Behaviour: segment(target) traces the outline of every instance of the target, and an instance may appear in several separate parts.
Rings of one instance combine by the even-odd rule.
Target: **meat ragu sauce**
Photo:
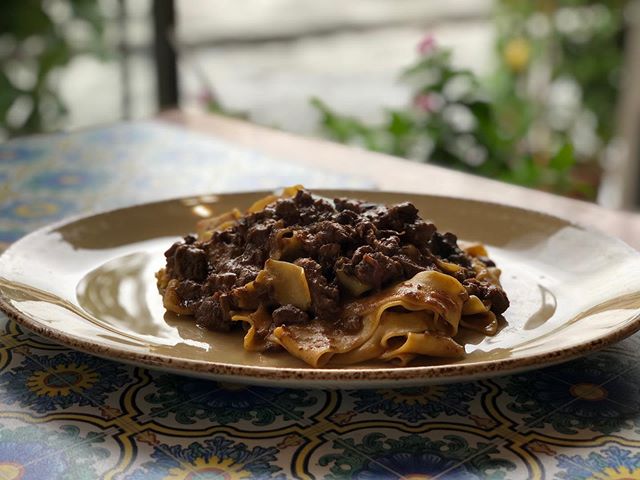
[[[501,287],[476,279],[471,257],[459,248],[456,236],[450,233],[440,233],[433,224],[420,218],[416,207],[408,202],[388,206],[341,198],[330,200],[313,196],[306,190],[300,190],[291,198],[280,198],[262,210],[242,217],[233,225],[221,231],[214,231],[209,240],[201,241],[190,235],[172,245],[166,253],[165,281],[174,280],[177,301],[185,314],[192,314],[199,326],[218,331],[228,331],[237,323],[231,320],[232,312],[244,308],[266,307],[271,315],[273,325],[262,329],[265,335],[274,327],[316,320],[334,323],[338,330],[348,332],[360,329],[360,319],[341,317],[341,302],[362,295],[368,295],[398,282],[409,279],[422,270],[435,270],[455,277],[469,293],[489,302],[494,313],[499,315],[509,307],[509,301]],[[311,297],[311,306],[305,311],[292,305],[281,305],[275,300],[273,288],[266,284],[253,283],[252,289],[242,288],[255,279],[269,258],[291,262],[303,268]],[[442,261],[462,266],[453,273],[440,268]],[[494,266],[493,262],[485,257],[478,257],[486,266]]]

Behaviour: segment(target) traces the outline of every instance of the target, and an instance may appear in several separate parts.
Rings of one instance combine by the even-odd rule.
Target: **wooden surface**
[[[275,157],[293,161],[300,165],[329,170],[340,173],[361,175],[373,181],[380,190],[423,193],[461,197],[503,203],[553,214],[583,225],[592,227],[623,239],[635,248],[640,249],[640,215],[634,213],[609,210],[593,204],[508,184],[431,165],[418,163],[325,141],[290,134],[217,115],[176,111],[161,114],[161,120],[180,125],[191,130],[210,134],[235,144],[244,146]]]

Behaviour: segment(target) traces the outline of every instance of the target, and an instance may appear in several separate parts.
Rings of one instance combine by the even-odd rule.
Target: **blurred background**
[[[429,162],[534,188],[601,203],[610,207],[636,209],[640,201],[640,0],[458,0],[451,2],[428,0],[211,0],[204,2],[183,0],[3,0],[0,6],[0,141],[28,134],[77,129],[129,119],[149,118],[171,107],[211,111],[279,129],[329,139],[422,162]]]

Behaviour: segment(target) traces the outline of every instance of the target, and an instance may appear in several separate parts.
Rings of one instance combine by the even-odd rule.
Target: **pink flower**
[[[418,49],[419,54],[425,56],[431,53],[436,47],[436,42],[434,36],[431,34],[426,34],[420,41],[417,46],[417,51]]]
[[[197,96],[198,103],[206,107],[217,104],[217,100],[215,96],[211,90],[207,89],[203,89]]]
[[[435,95],[431,94],[420,94],[415,97],[413,102],[415,107],[419,110],[425,112],[432,112],[437,109],[439,104],[438,100]]]

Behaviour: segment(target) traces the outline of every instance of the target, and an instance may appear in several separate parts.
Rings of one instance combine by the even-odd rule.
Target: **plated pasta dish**
[[[405,366],[418,357],[455,358],[464,356],[464,347],[455,340],[460,329],[470,329],[489,336],[497,334],[499,317],[509,307],[509,299],[499,283],[500,272],[482,245],[459,242],[453,233],[440,233],[434,224],[421,218],[413,204],[382,205],[349,198],[328,199],[314,195],[299,185],[257,201],[245,212],[236,209],[200,222],[194,227],[196,232],[175,243],[165,252],[166,266],[156,273],[158,287],[166,309],[179,315],[190,316],[200,327],[217,331],[238,330],[246,350],[256,352],[284,351],[314,367],[349,365],[376,359]]]

